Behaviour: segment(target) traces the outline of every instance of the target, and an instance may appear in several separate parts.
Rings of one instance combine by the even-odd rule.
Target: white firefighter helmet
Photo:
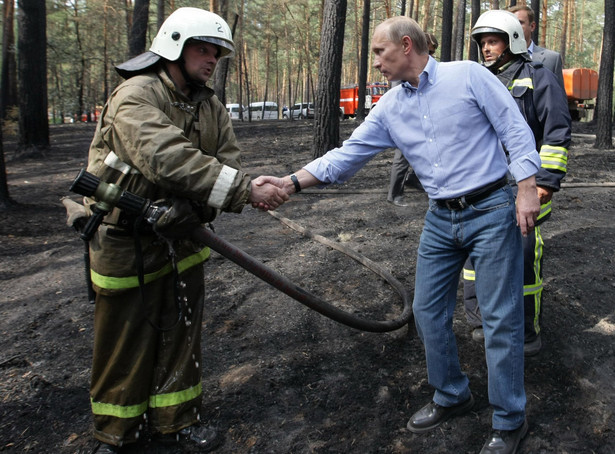
[[[479,54],[481,54],[481,46],[480,42],[482,34],[487,33],[506,34],[508,37],[508,47],[512,54],[527,54],[527,46],[522,28],[518,18],[513,13],[503,10],[491,10],[482,14],[477,20],[472,30],[471,34],[472,38],[476,41],[479,47]]]
[[[229,57],[234,54],[234,45],[230,28],[224,19],[214,13],[198,8],[184,7],[176,10],[165,20],[153,41],[149,50],[154,53],[170,61],[176,61],[181,55],[185,42],[190,39],[200,40],[216,45],[220,50],[220,58]]]

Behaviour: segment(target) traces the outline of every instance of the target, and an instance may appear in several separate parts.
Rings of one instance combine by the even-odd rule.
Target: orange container
[[[564,69],[563,73],[565,89],[568,99],[575,100],[581,100],[592,99],[597,96],[598,80],[598,73],[594,70],[586,68],[571,68],[569,69]]]

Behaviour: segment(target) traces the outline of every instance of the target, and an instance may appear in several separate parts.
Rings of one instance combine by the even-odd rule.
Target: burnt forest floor
[[[463,368],[468,374],[477,404],[470,414],[452,420],[431,433],[416,436],[404,428],[411,414],[429,401],[433,392],[427,382],[423,349],[412,326],[385,334],[367,333],[336,323],[303,306],[215,252],[206,267],[206,290],[203,351],[203,420],[216,426],[225,439],[217,453],[478,453],[489,431],[491,418],[483,346],[473,342],[462,312],[461,291],[454,324]],[[16,159],[14,138],[5,138],[5,152],[10,194],[17,205],[0,213],[0,452],[80,453],[95,452],[88,394],[91,353],[93,306],[87,302],[82,259],[83,243],[66,224],[61,198],[69,195],[69,185],[86,162],[87,150],[95,127],[90,124],[51,126],[52,147],[44,158]],[[595,183],[615,183],[615,151],[594,150],[591,126],[575,124],[566,185],[555,197],[553,215],[545,226],[543,351],[525,362],[530,431],[519,450],[524,453],[615,453],[615,276],[614,253],[615,187]],[[412,292],[416,251],[427,202],[425,194],[407,187],[407,208],[385,203],[393,152],[386,151],[377,156],[347,184],[298,194],[276,212],[315,233],[361,254],[389,272]],[[247,207],[241,215],[224,214],[214,223],[217,234],[299,285],[346,310],[367,318],[392,320],[401,312],[401,299],[389,284],[357,261],[287,227],[270,215]],[[244,166],[250,174],[287,174],[311,160],[312,121],[275,121],[236,125],[236,133],[244,151]],[[145,439],[128,452],[164,452]],[[347,120],[340,126],[345,139],[357,124]]]

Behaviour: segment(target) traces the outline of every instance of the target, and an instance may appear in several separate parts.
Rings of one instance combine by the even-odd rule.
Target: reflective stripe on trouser
[[[541,233],[540,226],[534,228],[534,233],[523,238],[524,270],[524,313],[525,335],[526,341],[533,340],[540,331],[540,325],[542,317],[542,309],[541,305],[543,285],[542,272],[542,263],[544,242]],[[464,265],[462,274],[464,299],[464,304],[466,319],[472,328],[480,327],[482,321],[476,296],[474,283],[475,279],[475,273],[469,258]]]
[[[146,421],[155,432],[170,433],[193,424],[197,421],[201,403],[201,329],[203,309],[204,281],[203,265],[197,265],[180,274],[180,300],[182,315],[179,321],[174,291],[175,284],[173,274],[169,274],[145,285],[145,306],[137,287],[113,296],[96,295],[92,379],[90,395],[94,417],[94,435],[98,440],[116,445],[136,441]],[[148,319],[160,328],[173,328],[162,331],[154,328]]]
[[[542,309],[541,304],[543,287],[542,270],[543,247],[544,243],[541,234],[541,228],[539,226],[534,228],[534,234],[530,234],[524,238],[523,244],[524,262],[524,302],[525,338],[526,342],[534,339],[540,332],[540,324],[542,317]]]

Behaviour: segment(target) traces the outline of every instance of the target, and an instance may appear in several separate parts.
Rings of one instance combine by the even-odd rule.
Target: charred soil
[[[203,420],[217,427],[225,440],[218,453],[478,453],[489,431],[491,414],[487,396],[487,376],[483,346],[473,341],[461,307],[461,292],[454,323],[463,369],[468,373],[476,400],[474,411],[424,435],[414,435],[405,429],[409,416],[431,399],[422,346],[412,325],[386,334],[365,333],[330,320],[295,301],[214,252],[207,265],[203,357]],[[51,127],[52,148],[44,159],[15,159],[15,144],[5,140],[9,190],[16,205],[0,214],[0,451],[75,453],[95,452],[88,394],[91,355],[93,306],[87,302],[82,257],[84,244],[66,223],[61,197],[68,196],[71,182],[84,165],[94,125],[78,124]],[[615,453],[615,282],[614,247],[615,187],[596,183],[615,183],[615,152],[592,149],[591,128],[576,123],[566,186],[555,196],[553,216],[545,225],[543,350],[525,362],[530,432],[520,447],[523,453]],[[388,270],[412,292],[414,284],[415,255],[428,198],[413,188],[406,189],[407,208],[385,203],[393,152],[382,152],[346,185],[302,192],[276,211],[311,231],[350,248]],[[369,319],[393,319],[402,311],[401,299],[388,283],[351,258],[291,229],[271,215],[248,208],[240,215],[223,214],[214,224],[218,234],[297,284],[348,311]],[[312,121],[275,121],[236,125],[236,132],[244,151],[244,166],[252,174],[287,174],[311,160]],[[167,452],[147,441],[147,437],[128,452]],[[342,122],[342,138],[347,137],[356,124]]]

